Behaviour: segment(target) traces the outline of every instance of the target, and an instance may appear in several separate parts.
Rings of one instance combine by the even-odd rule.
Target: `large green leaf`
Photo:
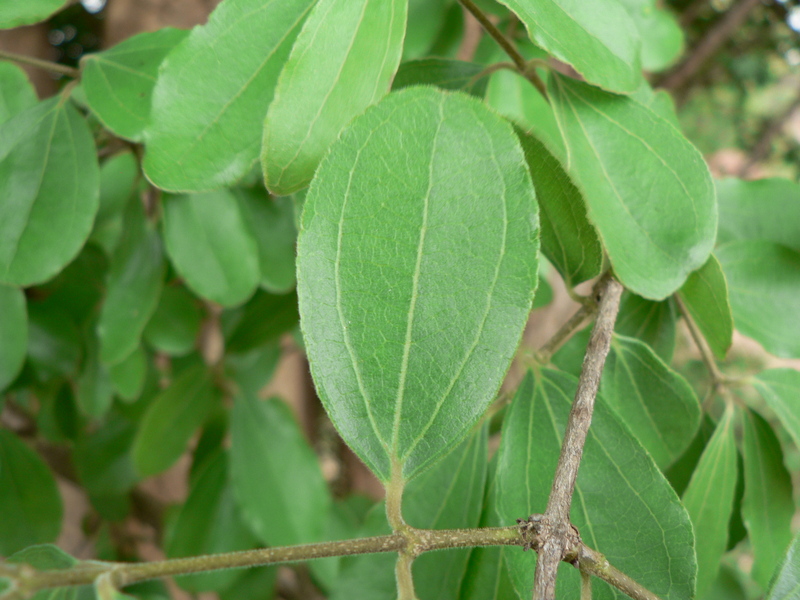
[[[155,85],[159,66],[166,55],[189,34],[186,30],[164,28],[156,31],[138,34],[102,52],[84,55],[81,60],[81,82],[88,107],[98,117],[105,127],[120,137],[135,141],[141,141],[143,132],[149,121],[152,89]]]
[[[216,192],[167,198],[164,203],[164,237],[167,252],[173,265],[185,280],[188,287],[201,296],[225,306],[233,306],[245,302],[255,291],[260,277],[258,247],[235,195],[229,189]]]
[[[122,362],[137,349],[143,330],[156,308],[161,291],[166,268],[161,239],[154,225],[146,219],[141,203],[138,198],[132,198],[126,210],[123,236],[112,258],[108,278],[106,297],[102,307],[97,330],[100,341],[100,358],[105,364],[113,365]]]
[[[534,185],[540,210],[542,251],[559,272],[568,286],[572,287],[599,274],[603,259],[603,251],[594,228],[588,221],[583,197],[560,163],[537,138],[518,129],[517,134],[521,143]]]
[[[683,495],[683,502],[690,516],[695,534],[695,545],[698,572],[697,579],[696,597],[700,599],[707,593],[715,579],[720,564],[720,560],[727,547],[729,521],[732,513],[737,476],[737,454],[734,433],[734,409],[728,406],[713,435],[706,446],[689,484]]]
[[[394,462],[396,477],[410,478],[465,436],[494,397],[515,351],[529,311],[537,274],[538,220],[533,190],[522,152],[510,126],[471,96],[425,88],[411,88],[394,93],[358,118],[341,136],[321,165],[307,197],[298,244],[298,288],[304,336],[318,392],[342,437],[383,481],[389,480]]]
[[[800,396],[800,372],[794,369],[782,368],[780,369],[771,369],[763,371],[753,378],[752,382],[754,386],[772,410],[776,413],[785,429],[792,437],[797,445],[800,446],[800,404],[798,400]]]
[[[634,337],[645,343],[666,363],[671,363],[674,352],[676,339],[676,310],[672,299],[658,302],[645,299],[625,290],[622,297],[614,332],[630,337]]]
[[[228,474],[228,455],[220,451],[208,459],[204,467],[193,482],[189,495],[177,516],[165,546],[167,557],[172,558],[246,550],[254,546],[256,540],[243,521],[230,484]],[[191,592],[218,591],[229,588],[244,573],[240,570],[225,570],[214,572],[180,577],[175,580],[182,588]]]
[[[263,543],[275,546],[321,541],[326,530],[331,498],[321,473],[317,458],[287,405],[278,399],[260,401],[253,395],[246,393],[235,398],[231,424],[231,473],[233,490],[247,522]]]
[[[0,390],[6,388],[14,379],[22,367],[27,352],[28,342],[28,318],[24,293],[19,289],[0,284],[0,337],[1,342],[0,347]]]
[[[403,511],[406,521],[414,527],[436,529],[476,527],[479,523],[487,468],[487,432],[484,426],[456,448],[440,462],[410,483],[406,489],[403,500]],[[375,554],[343,559],[340,578],[331,595],[331,600],[395,600],[397,592],[394,570],[396,554]],[[415,560],[412,569],[416,592],[419,600],[457,600],[460,582],[465,573],[470,550],[459,549],[424,554]],[[391,532],[385,513],[385,508],[382,502],[371,511],[361,532],[361,536],[387,534]]]
[[[286,293],[295,287],[295,257],[297,232],[294,223],[294,206],[290,197],[272,198],[261,187],[244,190],[239,190],[240,209],[246,221],[251,227],[252,233],[257,245],[260,267],[260,287],[273,293]]]
[[[797,182],[786,179],[773,178],[750,181],[734,179],[724,179],[716,182],[719,205],[719,223],[718,244],[744,239],[762,239],[785,245],[800,252],[800,186]]]
[[[0,211],[0,281],[25,286],[45,281],[60,271],[76,256],[90,233],[99,202],[99,172],[94,141],[86,121],[66,98],[57,96],[26,109],[0,126]]]
[[[779,569],[776,573],[770,589],[767,595],[767,600],[790,600],[797,597],[800,587],[800,533],[798,533],[793,540],[787,552],[784,557]]]
[[[729,297],[736,329],[758,341],[769,352],[781,357],[800,357],[800,321],[797,317],[800,312],[800,253],[772,242],[757,240],[744,240],[725,244],[717,249],[716,253],[728,282]]]
[[[62,503],[54,478],[49,469],[38,455],[10,431],[0,428],[0,510],[0,554],[7,556],[29,545],[53,541],[61,530]]]
[[[0,3],[0,29],[8,29],[39,22],[44,20],[67,4],[68,0],[27,0],[23,2],[13,1]]]
[[[717,218],[714,188],[707,166],[699,152],[669,123],[646,107],[627,97],[608,93],[580,82],[552,74],[549,85],[550,95],[567,147],[568,169],[584,193],[590,219],[597,228],[616,274],[627,288],[646,298],[663,299],[679,288],[690,274],[705,263],[712,249],[716,232]]]
[[[781,446],[771,426],[756,413],[747,410],[745,414],[743,444],[745,494],[742,506],[743,517],[749,534],[755,561],[750,575],[766,590],[770,580],[791,540],[791,524],[795,509],[792,494],[791,476],[784,465]]]
[[[264,125],[262,165],[267,188],[276,195],[288,195],[308,185],[322,157],[349,121],[387,93],[400,60],[405,29],[408,0],[318,0],[298,37],[278,82],[274,101],[269,107]]]
[[[659,8],[657,0],[620,0],[620,4],[625,8],[635,25],[641,40],[641,60],[642,68],[647,71],[656,71],[663,70],[676,60],[683,49],[684,36],[682,30],[675,17],[666,10]]]
[[[680,290],[680,295],[692,317],[698,326],[715,355],[722,360],[725,356],[732,342],[733,328],[733,318],[729,301],[727,281],[717,258],[712,254],[704,266],[691,274]]]
[[[37,101],[37,95],[25,72],[15,64],[5,61],[0,61],[0,125],[20,112],[35,105]]]
[[[640,41],[634,22],[617,0],[594,0],[590,3],[576,0],[500,0],[515,13],[525,25],[532,40],[539,46],[557,58],[571,65],[589,82],[609,90],[624,92],[634,91],[641,79],[640,52]]]
[[[651,455],[658,466],[663,470],[682,454],[691,442],[700,423],[700,405],[689,383],[660,359],[649,346],[636,339],[615,335],[605,365],[602,380],[602,397]]]
[[[186,369],[163,391],[150,404],[142,420],[133,444],[133,458],[137,473],[143,478],[159,473],[173,464],[185,450],[187,442],[196,429],[201,425],[213,406],[215,395],[210,374],[203,365],[198,365]]]
[[[122,235],[123,227],[124,210],[140,182],[138,161],[132,151],[124,151],[113,156],[101,164],[100,173],[100,203],[90,240],[105,250],[107,255],[112,255]]]
[[[258,157],[261,141],[261,126],[274,92],[279,75],[313,0],[225,0],[210,16],[207,24],[197,28],[164,59],[152,97],[151,121],[145,131],[146,149],[144,168],[147,175],[158,187],[173,191],[201,191],[220,187],[234,182],[246,174]]]
[[[688,600],[693,596],[695,568],[692,531],[689,518],[671,487],[652,460],[603,402],[596,404],[572,503],[571,521],[578,528],[585,543],[603,553],[612,564],[665,600]],[[506,417],[498,456],[497,477],[498,512],[502,521],[507,522],[545,510],[577,380],[569,375],[546,369],[535,375],[528,374],[521,385]],[[514,585],[521,598],[530,597],[533,581],[535,553],[504,552]],[[562,563],[557,588],[558,598],[578,598],[580,578],[576,569]],[[595,580],[593,598],[600,599],[625,597],[605,584]]]

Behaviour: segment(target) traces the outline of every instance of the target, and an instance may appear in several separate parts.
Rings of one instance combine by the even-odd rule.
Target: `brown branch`
[[[752,150],[746,162],[739,171],[738,175],[741,179],[747,177],[750,171],[756,164],[769,157],[772,149],[772,143],[775,137],[779,135],[785,125],[800,106],[800,95],[798,95],[790,105],[779,115],[767,125]]]
[[[707,33],[703,39],[692,49],[686,59],[666,76],[658,85],[674,93],[684,88],[706,63],[743,24],[751,10],[761,2],[761,0],[739,0]]]
[[[81,75],[79,70],[68,66],[57,63],[28,56],[0,50],[0,59],[6,59],[21,64],[32,66],[51,72],[74,78],[77,78]]]
[[[604,364],[610,345],[623,287],[607,273],[598,283],[595,289],[599,299],[597,318],[589,340],[575,397],[570,414],[546,511],[536,526],[540,537],[538,550],[539,554],[535,572],[533,600],[553,600],[555,596],[555,583],[558,564],[567,556],[568,550],[581,542],[578,533],[569,521],[571,502],[584,445],[590,424]]]

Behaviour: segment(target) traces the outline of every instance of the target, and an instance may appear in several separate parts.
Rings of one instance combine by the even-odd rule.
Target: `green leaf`
[[[321,165],[307,198],[298,243],[298,289],[303,331],[317,391],[342,437],[383,482],[389,480],[394,462],[397,478],[411,478],[464,437],[492,401],[514,354],[529,311],[537,274],[538,222],[534,193],[521,150],[510,126],[475,99],[463,94],[438,92],[433,88],[411,88],[392,94],[355,120],[339,139]]]
[[[527,0],[501,0],[502,4],[508,6],[523,22],[532,41],[558,59],[571,65],[588,81],[605,89],[622,92],[634,91],[641,79],[640,64],[640,42],[636,27],[625,9],[616,0],[596,0],[590,3],[561,0],[541,0],[534,2]]]
[[[165,547],[167,558],[174,558],[245,550],[255,546],[256,540],[242,520],[228,477],[228,455],[220,450],[208,460],[202,471],[198,474],[169,534]],[[189,592],[217,591],[228,589],[244,572],[240,570],[225,570],[215,572],[178,577],[175,582]]]
[[[91,418],[98,418],[103,416],[110,407],[113,400],[113,387],[108,370],[105,365],[101,363],[99,356],[99,344],[92,329],[86,337],[85,354],[82,370],[76,382],[75,392],[77,403],[83,414]]]
[[[9,29],[42,21],[66,5],[69,0],[27,0],[23,2],[4,2],[0,3],[0,29]]]
[[[25,286],[45,281],[60,271],[77,255],[90,233],[98,206],[99,172],[94,142],[86,121],[68,101],[60,97],[54,97],[21,112],[0,126],[0,198],[5,199],[0,205],[0,281]]]
[[[224,358],[225,370],[226,375],[239,386],[243,393],[256,396],[263,387],[272,379],[281,357],[281,349],[279,343],[270,343],[243,353],[235,353],[227,352]]]
[[[262,542],[272,546],[289,545],[323,540],[331,504],[331,498],[315,455],[287,405],[278,399],[261,401],[246,393],[235,398],[231,422],[231,474],[233,489],[246,521]]]
[[[602,266],[603,252],[594,227],[587,220],[585,204],[582,195],[560,163],[537,138],[516,128],[516,133],[521,143],[534,185],[540,210],[542,251],[559,272],[568,286],[572,287],[598,275]]]
[[[274,598],[278,572],[278,567],[257,567],[248,569],[227,589],[218,593],[220,600],[270,600]]]
[[[663,470],[684,452],[692,440],[699,426],[701,413],[699,403],[692,388],[684,378],[661,360],[648,345],[636,339],[615,335],[612,340],[611,349],[607,358],[602,377],[601,388],[604,401],[615,411],[617,416],[631,431],[653,458],[656,464]]]
[[[74,463],[82,485],[91,496],[107,496],[124,494],[131,490],[138,480],[132,460],[131,449],[136,429],[130,421],[116,413],[112,412],[104,421],[102,426],[79,437],[75,445],[73,456]]]
[[[117,154],[105,161],[100,168],[100,201],[99,208],[90,240],[103,248],[111,256],[122,234],[124,210],[128,204],[140,181],[138,162],[132,151],[125,151]]]
[[[702,418],[699,428],[694,438],[682,456],[669,467],[664,473],[679,496],[681,496],[689,484],[692,475],[708,442],[711,438],[714,432],[716,425],[706,412]]]
[[[199,295],[225,306],[233,306],[245,302],[255,291],[260,278],[258,247],[235,196],[230,190],[167,198],[164,202],[164,236],[166,248],[171,261],[190,289]]]
[[[155,227],[147,221],[139,198],[132,198],[126,210],[123,236],[112,258],[108,276],[107,293],[103,304],[97,329],[100,345],[100,358],[105,364],[114,365],[126,360],[137,348],[145,326],[155,310],[161,291],[166,268],[161,239]]]
[[[7,562],[17,564],[26,564],[31,566],[38,570],[53,570],[68,569],[78,564],[79,561],[53,544],[39,544],[28,547],[16,552],[7,558]]]
[[[196,298],[182,286],[165,286],[162,291],[160,300],[156,309],[144,330],[144,339],[151,347],[160,352],[173,356],[183,356],[189,353],[195,348],[196,340],[200,330],[203,315]]]
[[[761,239],[784,245],[800,252],[800,238],[797,233],[800,228],[800,185],[796,182],[785,179],[773,178],[749,181],[734,179],[720,180],[716,182],[720,217],[718,239],[719,244],[744,239]]]
[[[800,406],[797,400],[800,396],[800,372],[794,369],[783,368],[779,369],[771,369],[763,371],[753,378],[752,383],[767,404],[775,413],[788,433],[792,436],[796,445],[800,446]]]
[[[24,443],[8,430],[0,428],[0,511],[0,554],[7,556],[29,545],[53,541],[61,530],[62,502],[52,474],[40,457]]]
[[[742,506],[743,517],[749,534],[755,560],[750,574],[763,589],[767,589],[771,578],[791,540],[791,524],[795,509],[792,494],[791,476],[784,465],[782,449],[773,429],[763,418],[747,409],[744,414],[744,430],[743,445],[745,494]]]
[[[716,578],[704,600],[747,600],[748,596],[743,587],[738,573],[738,569],[734,569],[723,564],[720,569]]]
[[[118,136],[134,141],[141,141],[149,120],[152,90],[155,85],[159,66],[166,55],[188,35],[188,31],[166,27],[153,32],[145,32],[129,38],[105,51],[84,55],[81,59],[81,82],[88,108],[95,114],[105,127]]]
[[[184,451],[187,443],[194,432],[202,423],[213,406],[215,397],[210,374],[202,364],[186,369],[163,391],[150,404],[138,430],[133,445],[133,458],[137,473],[142,477],[147,477],[158,473],[166,469],[174,463]]]
[[[314,4],[313,0],[226,0],[209,17],[207,24],[193,29],[189,36],[170,53],[162,64],[152,98],[151,119],[145,131],[146,151],[143,166],[148,178],[160,188],[173,191],[204,191],[231,184],[246,175],[258,157],[261,145],[261,126],[273,96],[278,77],[307,13]]]
[[[119,363],[108,367],[111,382],[117,395],[124,400],[129,401],[135,401],[140,395],[144,386],[147,369],[147,357],[141,346]]]
[[[28,346],[28,320],[25,297],[23,291],[19,289],[0,284],[0,339],[2,343],[0,347],[0,391],[7,387],[16,377],[23,365]]]
[[[619,0],[621,4],[627,12],[635,25],[641,40],[641,60],[642,68],[647,71],[660,71],[668,67],[676,60],[683,50],[684,38],[683,32],[675,17],[669,11],[660,9],[656,0]]]
[[[430,50],[445,25],[446,10],[451,0],[408,0],[408,22],[403,43],[403,59],[405,60],[421,58],[431,54]]]
[[[38,101],[36,93],[25,72],[19,66],[7,61],[0,61],[0,125],[20,112],[35,105]]]
[[[485,95],[488,81],[487,77],[475,78],[484,70],[484,66],[479,64],[457,60],[438,58],[425,58],[405,62],[400,65],[392,83],[392,89],[397,90],[416,85],[433,85],[443,89],[463,91],[481,98]]]
[[[239,191],[240,209],[246,221],[251,227],[252,234],[257,244],[260,267],[260,287],[273,293],[285,293],[295,288],[295,260],[297,231],[294,222],[294,207],[291,197],[271,198],[262,187]]]
[[[432,468],[408,484],[403,497],[403,513],[407,522],[414,527],[436,529],[476,527],[479,523],[487,468],[487,432],[485,427],[481,427]],[[331,595],[331,600],[394,600],[398,597],[394,572],[395,554],[376,554],[343,559],[340,577]],[[416,592],[419,600],[456,600],[458,596],[458,585],[465,574],[470,550],[460,549],[424,554],[415,560],[412,569]],[[360,536],[383,535],[391,532],[385,513],[385,506],[381,502],[370,511]]]
[[[800,358],[800,320],[796,319],[800,311],[800,253],[772,242],[757,240],[744,240],[727,244],[718,248],[716,253],[728,282],[729,297],[736,329],[759,342],[767,351],[777,356],[788,358]]]
[[[273,103],[269,107],[265,120],[261,160],[267,189],[277,195],[288,195],[308,185],[321,159],[344,126],[355,116],[385,95],[400,61],[407,14],[408,0],[318,0],[302,29],[279,79]]]
[[[28,356],[39,380],[44,381],[57,376],[71,377],[77,375],[79,363],[82,357],[81,336],[74,322],[67,313],[54,307],[43,307],[36,303],[28,303]]]
[[[690,274],[705,263],[712,249],[716,232],[717,218],[714,188],[707,166],[699,152],[669,123],[644,106],[629,98],[604,92],[580,82],[553,74],[549,83],[550,96],[566,143],[568,170],[584,193],[590,221],[595,225],[617,275],[625,286],[640,295],[652,299],[663,299],[679,288]]]
[[[705,449],[683,496],[683,502],[691,518],[695,534],[695,546],[698,572],[696,594],[696,598],[703,598],[715,580],[721,558],[727,547],[728,533],[728,524],[732,513],[737,475],[737,454],[734,435],[734,409],[729,405]]]
[[[717,358],[723,360],[732,342],[733,330],[733,318],[729,301],[727,281],[717,258],[712,254],[704,266],[691,274],[680,290],[680,294],[690,314],[696,323]]]
[[[673,300],[668,300],[657,302],[645,299],[625,290],[623,294],[615,327],[617,333],[630,337],[634,337],[645,343],[666,363],[671,363],[674,352],[676,339],[676,312]]]
[[[290,330],[296,326],[299,318],[297,297],[295,293],[280,295],[275,295],[260,291],[244,306],[241,317],[226,337],[226,348],[228,352],[241,354],[261,347],[274,341],[282,334]]]
[[[695,565],[691,524],[677,497],[652,460],[603,402],[599,400],[595,408],[572,503],[571,521],[579,530],[586,544],[601,551],[613,565],[665,600],[687,600],[693,596]],[[505,524],[533,513],[544,512],[577,382],[576,378],[545,368],[536,375],[529,374],[523,381],[505,419],[497,466],[497,496],[499,517]],[[535,553],[504,552],[514,585],[521,598],[529,598],[533,582]],[[557,586],[558,598],[578,598],[580,578],[575,569],[562,565]],[[595,580],[593,598],[618,598],[607,585]]]
[[[777,570],[768,594],[767,593],[766,600],[790,600],[796,597],[800,586],[800,532],[794,538],[778,570]]]

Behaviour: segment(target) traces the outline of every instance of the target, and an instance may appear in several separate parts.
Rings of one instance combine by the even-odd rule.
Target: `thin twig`
[[[675,293],[674,298],[679,309],[685,321],[691,336],[700,353],[702,360],[708,371],[712,380],[712,393],[718,390],[722,386],[726,379],[724,374],[720,370],[717,365],[715,359],[711,350],[680,295]]]
[[[570,339],[575,332],[579,330],[586,321],[594,316],[597,311],[597,304],[592,301],[582,304],[579,308],[565,324],[536,352],[535,357],[536,361],[543,365],[549,363],[554,353],[565,343]]]
[[[594,405],[605,361],[610,345],[623,287],[608,274],[599,280],[595,289],[599,299],[597,317],[589,340],[575,397],[572,406],[546,511],[538,527],[541,539],[534,581],[533,600],[553,600],[555,596],[555,583],[558,565],[579,539],[577,531],[569,522],[570,507],[585,442],[592,417]]]
[[[2,50],[0,50],[0,59],[4,59],[27,65],[36,67],[47,71],[64,75],[69,77],[76,78],[80,77],[80,70],[64,65],[50,61],[39,59]]]
[[[546,87],[533,68],[529,68],[528,62],[517,50],[512,43],[471,0],[460,0],[461,4],[477,19],[486,31],[501,47],[512,60],[515,64],[519,72],[534,85],[541,95],[546,99],[548,98]]]

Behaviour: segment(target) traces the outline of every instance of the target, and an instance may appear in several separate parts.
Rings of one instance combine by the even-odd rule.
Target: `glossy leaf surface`
[[[800,587],[800,534],[797,534],[793,540],[772,583],[771,587],[767,596],[767,600],[789,600],[796,597]]]
[[[164,28],[156,31],[138,34],[102,52],[85,55],[81,60],[81,82],[88,106],[100,120],[104,126],[118,136],[135,141],[141,141],[143,132],[149,121],[152,89],[155,85],[159,66],[168,52],[184,39],[190,33],[181,29]]]
[[[234,492],[246,520],[262,542],[272,546],[288,545],[321,541],[326,528],[331,499],[317,461],[317,457],[303,435],[294,416],[286,404],[277,399],[262,401],[248,393],[235,398],[231,426],[231,474]]]
[[[757,240],[745,240],[726,244],[718,248],[716,253],[728,282],[730,302],[736,329],[759,342],[766,350],[780,357],[800,357],[800,320],[796,318],[800,311],[800,253],[772,242]]]
[[[0,390],[6,388],[14,379],[22,367],[27,352],[28,340],[28,320],[25,296],[22,290],[8,286],[0,284],[0,340],[4,340],[0,346]]]
[[[610,0],[599,0],[589,3],[572,0],[501,0],[502,4],[508,6],[524,23],[533,42],[557,58],[569,64],[588,81],[605,89],[623,92],[635,90],[641,78],[640,67],[640,41],[636,27],[628,14],[618,1]]]
[[[37,95],[25,72],[22,68],[8,61],[0,61],[0,125],[21,111],[34,106],[37,102]]]
[[[521,143],[534,185],[540,210],[542,252],[557,269],[569,287],[599,275],[603,258],[602,248],[594,228],[587,219],[586,208],[582,195],[560,163],[537,138],[518,129],[517,134]]]
[[[0,125],[0,198],[5,199],[0,205],[0,282],[26,286],[47,280],[64,268],[78,253],[90,233],[98,206],[99,172],[94,141],[85,120],[66,99],[55,97],[35,105]]]
[[[724,358],[732,342],[733,330],[733,319],[728,294],[728,286],[721,265],[715,256],[711,255],[705,265],[691,274],[680,290],[680,295],[692,317],[714,353],[720,360]]]
[[[649,346],[638,340],[617,335],[613,339],[603,372],[601,387],[603,398],[647,450],[662,470],[680,456],[690,443],[700,423],[700,405],[689,383],[660,359]]]
[[[105,363],[111,365],[120,363],[133,353],[138,346],[143,331],[157,304],[161,292],[166,265],[163,254],[162,240],[154,226],[147,221],[138,197],[130,201],[125,213],[123,237],[112,258],[108,277],[106,297],[102,307],[97,330],[100,341],[100,358]]]
[[[687,600],[693,596],[695,567],[692,531],[689,518],[669,484],[641,446],[616,419],[603,402],[596,403],[572,502],[571,521],[580,530],[583,541],[591,547],[601,549],[610,562],[663,599]],[[521,385],[506,417],[498,458],[497,475],[498,513],[505,524],[521,516],[544,512],[546,505],[577,380],[569,375],[545,369],[536,376],[528,374]],[[514,586],[521,598],[529,598],[533,583],[535,553],[505,552]],[[558,598],[575,598],[579,596],[580,577],[575,569],[562,564],[557,587]],[[593,598],[623,598],[596,579],[593,583]]]
[[[266,186],[272,193],[280,196],[290,194],[308,185],[321,159],[344,126],[354,117],[387,93],[400,60],[406,21],[408,0],[318,0],[304,24],[278,82],[274,100],[269,108],[264,125],[263,148],[261,157]]]
[[[38,455],[10,431],[0,427],[0,512],[4,516],[0,521],[0,554],[7,556],[29,545],[54,541],[61,529],[62,503],[54,478],[47,466]]]
[[[742,506],[743,518],[749,534],[755,560],[751,574],[763,589],[767,589],[771,578],[791,541],[791,524],[795,509],[793,499],[791,477],[783,462],[783,453],[778,439],[769,423],[756,413],[748,410],[744,413],[743,444],[745,494]]]
[[[800,184],[787,179],[772,178],[749,181],[734,179],[720,180],[716,182],[720,216],[718,239],[719,244],[744,239],[761,239],[784,245],[800,252],[800,237],[797,232],[800,227]]]
[[[201,365],[185,369],[166,389],[159,393],[149,406],[142,420],[133,444],[133,458],[137,473],[142,477],[147,477],[158,473],[168,468],[184,451],[191,435],[201,424],[213,406],[214,394],[210,373]]]
[[[204,191],[235,182],[246,174],[258,157],[261,143],[261,126],[274,92],[278,78],[302,24],[314,2],[310,0],[230,0],[220,4],[210,16],[207,24],[196,28],[165,59],[153,92],[151,121],[146,130],[145,173],[158,187],[173,191]]]
[[[699,152],[669,123],[644,106],[627,97],[611,94],[561,76],[552,75],[549,84],[550,95],[565,139],[568,170],[584,193],[590,221],[595,225],[617,275],[626,287],[645,298],[662,299],[677,290],[691,273],[706,262],[714,243],[717,219],[714,189],[707,166]]]
[[[258,285],[260,274],[259,268],[258,247],[235,195],[230,190],[174,197],[164,200],[164,238],[167,252],[173,265],[185,280],[188,287],[200,296],[226,306],[234,306],[242,303],[252,295]]]
[[[772,410],[776,413],[785,429],[792,437],[797,445],[800,446],[800,404],[798,400],[800,396],[800,372],[794,369],[782,368],[762,371],[753,379],[752,383]]]
[[[536,284],[538,219],[533,190],[521,150],[510,127],[469,95],[441,93],[431,88],[413,88],[395,93],[354,121],[323,161],[306,201],[298,244],[298,288],[304,336],[318,392],[340,434],[381,480],[388,481],[393,460],[407,479],[426,466],[467,433],[494,397],[516,348]]]
[[[728,407],[707,445],[693,474],[688,487],[683,495],[683,502],[691,518],[695,534],[695,548],[697,556],[697,581],[696,596],[701,599],[710,588],[716,577],[722,555],[727,548],[728,534],[728,524],[732,513],[737,476],[737,453],[734,435],[734,411],[732,407]]]
[[[39,22],[44,20],[52,14],[66,5],[68,0],[32,0],[23,2],[3,2],[0,6],[0,29],[8,29]]]

